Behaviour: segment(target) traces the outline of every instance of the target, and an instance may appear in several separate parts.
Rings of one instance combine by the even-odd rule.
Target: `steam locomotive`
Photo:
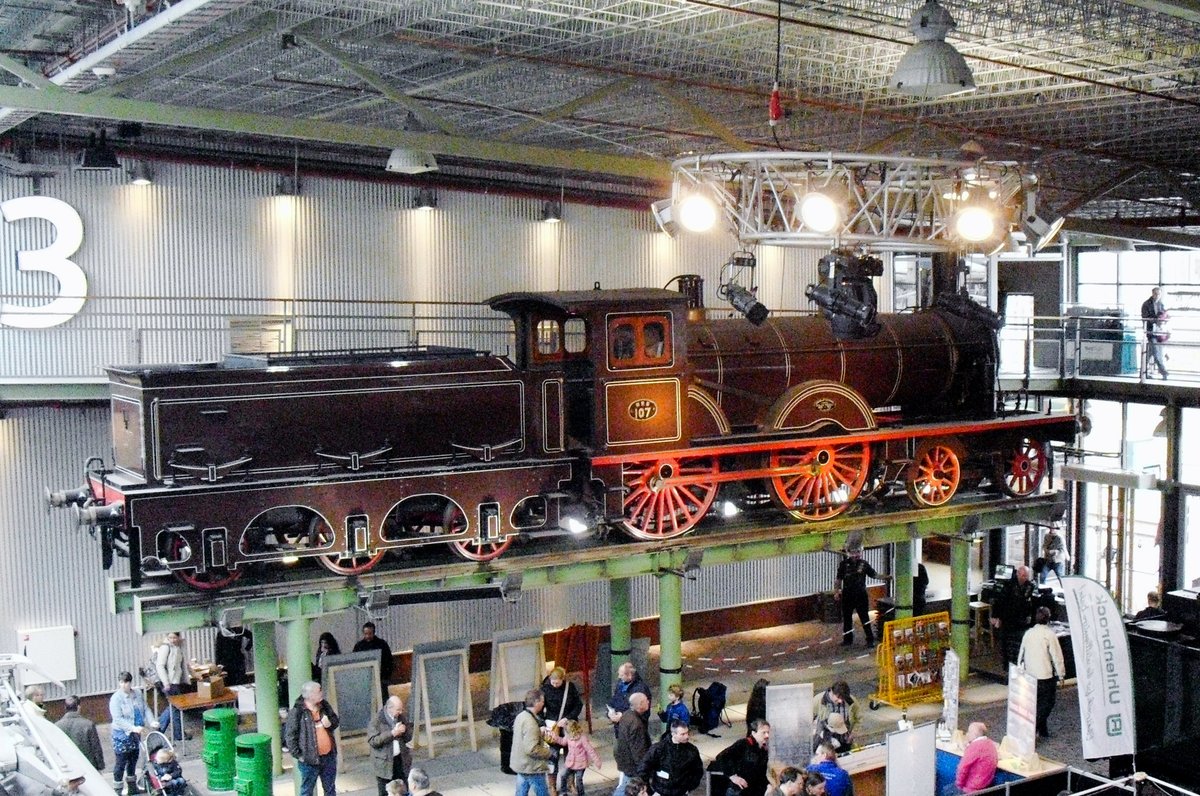
[[[765,495],[798,521],[820,521],[842,514],[864,494],[903,486],[917,506],[941,506],[965,484],[987,483],[1013,496],[1036,492],[1049,466],[1048,442],[1074,439],[1074,416],[1003,411],[996,402],[997,316],[963,296],[943,297],[934,308],[907,314],[876,314],[870,279],[882,267],[875,259],[836,252],[822,261],[822,281],[807,292],[822,310],[817,316],[770,318],[749,296],[747,318],[706,319],[698,276],[681,279],[681,288],[506,293],[485,302],[514,321],[515,349],[511,357],[464,349],[435,347],[228,357],[220,363],[109,368],[114,462],[88,461],[85,486],[49,495],[52,505],[77,506],[81,521],[100,537],[106,569],[117,555],[129,557],[134,586],[147,574],[171,573],[196,590],[227,587],[253,565],[313,558],[335,574],[368,572],[390,551],[441,543],[468,560],[485,562],[500,556],[516,540],[616,527],[638,540],[667,540],[688,533],[710,513],[719,494],[734,501]]]

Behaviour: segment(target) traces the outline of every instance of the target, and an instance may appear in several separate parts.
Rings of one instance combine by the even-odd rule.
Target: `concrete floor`
[[[719,739],[693,733],[693,738],[706,762],[744,733],[745,704],[753,683],[762,676],[774,684],[812,682],[817,690],[837,679],[847,679],[855,696],[863,701],[857,744],[881,742],[900,717],[899,709],[884,705],[872,712],[865,703],[877,688],[875,655],[861,643],[851,648],[839,647],[840,627],[808,622],[684,643],[684,683],[689,702],[692,689],[718,679],[729,687],[728,715],[734,727],[721,729]],[[512,796],[515,778],[499,772],[498,736],[486,723],[488,684],[486,675],[474,675],[472,687],[479,751],[471,751],[465,731],[457,741],[450,735],[440,736],[437,756],[431,760],[425,748],[414,751],[414,764],[428,771],[434,788],[446,796]],[[1104,774],[1106,763],[1089,764],[1082,760],[1077,697],[1074,685],[1060,690],[1058,704],[1049,721],[1054,738],[1039,742],[1039,753],[1045,757]],[[973,720],[987,721],[992,739],[999,741],[1004,732],[1006,685],[972,674],[960,698],[960,727]],[[349,796],[372,796],[376,788],[363,739],[349,739],[341,750],[345,771],[338,776],[338,792]],[[612,734],[601,711],[592,736],[604,762],[600,771],[587,771],[584,787],[595,796],[607,796],[615,784],[617,772],[611,753]],[[204,764],[199,760],[200,738],[189,743],[183,762],[185,772],[199,794],[206,795]],[[938,720],[942,706],[938,703],[911,706],[907,717],[918,724]],[[273,796],[295,796],[290,757],[284,753],[285,774],[274,781]],[[658,699],[654,667],[648,679]],[[651,648],[651,667],[657,666],[657,648]],[[657,739],[658,721],[652,720],[651,735]],[[107,727],[100,728],[107,747]],[[407,697],[407,686],[397,689]],[[984,648],[978,655],[992,655]]]

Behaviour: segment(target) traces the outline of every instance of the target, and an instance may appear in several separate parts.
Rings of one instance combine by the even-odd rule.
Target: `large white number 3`
[[[68,258],[80,248],[83,238],[83,226],[81,218],[75,209],[59,199],[40,196],[14,198],[0,204],[0,213],[9,222],[33,218],[45,218],[56,228],[55,240],[43,249],[18,251],[17,256],[18,271],[46,271],[58,280],[60,288],[58,297],[46,304],[33,307],[4,303],[0,314],[0,325],[24,328],[46,328],[65,323],[77,314],[84,305],[87,295],[87,277],[83,270]]]

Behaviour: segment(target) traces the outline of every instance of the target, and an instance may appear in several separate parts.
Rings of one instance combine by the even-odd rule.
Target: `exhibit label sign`
[[[1080,576],[1069,576],[1062,579],[1068,613],[1077,674],[1083,757],[1091,759],[1133,754],[1136,746],[1131,669],[1128,642],[1120,610],[1107,590],[1099,582]]]
[[[47,220],[54,227],[54,237],[49,245],[39,249],[17,250],[17,271],[24,273],[41,271],[51,274],[58,282],[58,295],[46,304],[28,306],[5,301],[0,309],[0,325],[26,329],[47,328],[62,324],[74,317],[82,308],[86,300],[88,286],[86,274],[70,257],[78,251],[83,241],[83,226],[81,217],[75,209],[62,200],[43,196],[30,196],[11,199],[0,203],[0,214],[7,223],[34,218]]]

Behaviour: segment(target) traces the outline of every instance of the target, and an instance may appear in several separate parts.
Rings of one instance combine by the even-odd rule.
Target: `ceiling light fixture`
[[[131,184],[142,186],[152,184],[154,175],[149,163],[139,160],[134,162],[129,171],[129,179]]]
[[[437,195],[434,189],[429,187],[418,187],[415,192],[412,205],[414,209],[423,210],[434,210],[437,206]]]
[[[981,192],[976,189],[968,193],[965,202],[955,215],[954,220],[955,233],[964,240],[974,243],[986,241],[994,237],[997,229],[997,209],[985,192]]]
[[[299,196],[301,193],[301,184],[298,176],[290,175],[283,175],[276,184],[275,196]]]
[[[1040,251],[1051,242],[1062,228],[1065,221],[1064,217],[1059,216],[1048,221],[1037,213],[1037,189],[1026,189],[1024,214],[1022,220],[1022,227],[1027,239],[1031,243],[1034,252]]]
[[[652,215],[662,232],[674,238],[680,228],[676,220],[676,211],[673,200],[668,198],[651,203],[650,208]]]
[[[418,174],[433,171],[437,171],[439,167],[435,157],[432,153],[400,147],[392,149],[384,169],[390,172],[409,174]]]
[[[834,192],[828,187],[806,193],[801,199],[798,208],[800,219],[804,226],[811,230],[821,233],[830,233],[842,223],[844,212],[843,204],[834,196]]]
[[[679,222],[686,229],[693,232],[706,232],[712,229],[717,219],[717,208],[711,200],[702,195],[694,193],[685,197],[677,206]]]
[[[76,169],[83,171],[109,171],[120,170],[122,167],[113,150],[108,147],[106,137],[106,130],[101,128],[98,141],[95,133],[90,133],[88,146],[80,155]]]
[[[911,17],[909,27],[918,40],[901,58],[889,83],[892,89],[907,94],[926,98],[947,96],[973,91],[976,87],[971,71],[961,53],[944,40],[946,35],[957,26],[951,14],[934,0],[928,0]]]
[[[542,209],[542,221],[548,223],[559,223],[562,219],[562,204],[558,201],[551,200],[544,203]]]

